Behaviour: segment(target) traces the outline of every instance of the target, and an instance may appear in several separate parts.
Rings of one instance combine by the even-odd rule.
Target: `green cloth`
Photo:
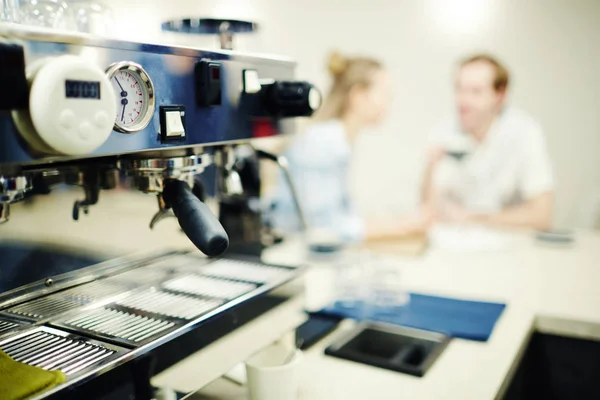
[[[5,400],[18,400],[25,399],[51,388],[66,381],[66,377],[62,371],[48,371],[13,360],[10,356],[0,350],[0,399]]]

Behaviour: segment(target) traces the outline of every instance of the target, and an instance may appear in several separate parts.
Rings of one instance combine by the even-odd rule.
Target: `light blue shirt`
[[[292,177],[310,229],[317,228],[327,230],[347,242],[358,242],[364,238],[364,222],[355,210],[350,197],[348,179],[351,155],[351,151],[346,132],[341,122],[337,119],[312,125],[306,132],[297,135],[284,155],[288,160]],[[284,179],[280,176],[273,202],[275,206],[272,214],[274,226],[286,233],[300,230],[300,223],[287,185]]]

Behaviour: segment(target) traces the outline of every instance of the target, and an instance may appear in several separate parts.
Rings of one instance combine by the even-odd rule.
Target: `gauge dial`
[[[107,73],[114,90],[117,109],[115,116],[115,130],[126,133],[131,133],[139,131],[145,128],[149,123],[153,116],[155,105],[155,100],[154,87],[150,78],[140,65],[132,62],[122,62],[113,65],[108,69]]]
[[[144,96],[140,82],[141,78],[134,73],[126,70],[120,70],[112,78],[111,82],[116,93],[117,107],[116,121],[123,125],[129,126],[138,121],[144,110],[147,100],[147,96]]]

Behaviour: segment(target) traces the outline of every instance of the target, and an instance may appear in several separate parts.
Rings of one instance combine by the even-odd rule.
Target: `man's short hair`
[[[478,62],[484,62],[489,64],[494,68],[495,77],[493,83],[493,87],[497,92],[504,91],[507,89],[509,82],[509,73],[507,69],[499,60],[492,56],[488,54],[476,54],[464,59],[460,64],[460,67],[470,64]]]

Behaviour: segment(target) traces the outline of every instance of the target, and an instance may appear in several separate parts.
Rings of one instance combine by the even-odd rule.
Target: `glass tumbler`
[[[75,30],[79,32],[105,36],[110,36],[113,27],[113,13],[111,8],[102,2],[86,0],[68,0],[69,11],[68,13],[70,22]]]
[[[19,15],[18,0],[0,0],[0,22],[6,22],[19,23]]]
[[[396,317],[400,309],[408,304],[410,297],[404,288],[402,277],[402,267],[400,262],[392,258],[381,256],[375,256],[369,264],[368,275],[365,279],[368,286],[366,297],[366,303],[367,313],[374,319],[385,319],[388,317]]]
[[[68,23],[66,17],[67,5],[64,1],[58,0],[19,0],[19,17],[20,23],[34,26],[57,29],[68,29]]]
[[[368,251],[347,251],[342,258],[337,264],[336,268],[335,291],[336,304],[338,307],[354,309],[363,309],[368,291],[368,286],[365,279],[367,275],[367,270],[369,266],[371,255]]]

